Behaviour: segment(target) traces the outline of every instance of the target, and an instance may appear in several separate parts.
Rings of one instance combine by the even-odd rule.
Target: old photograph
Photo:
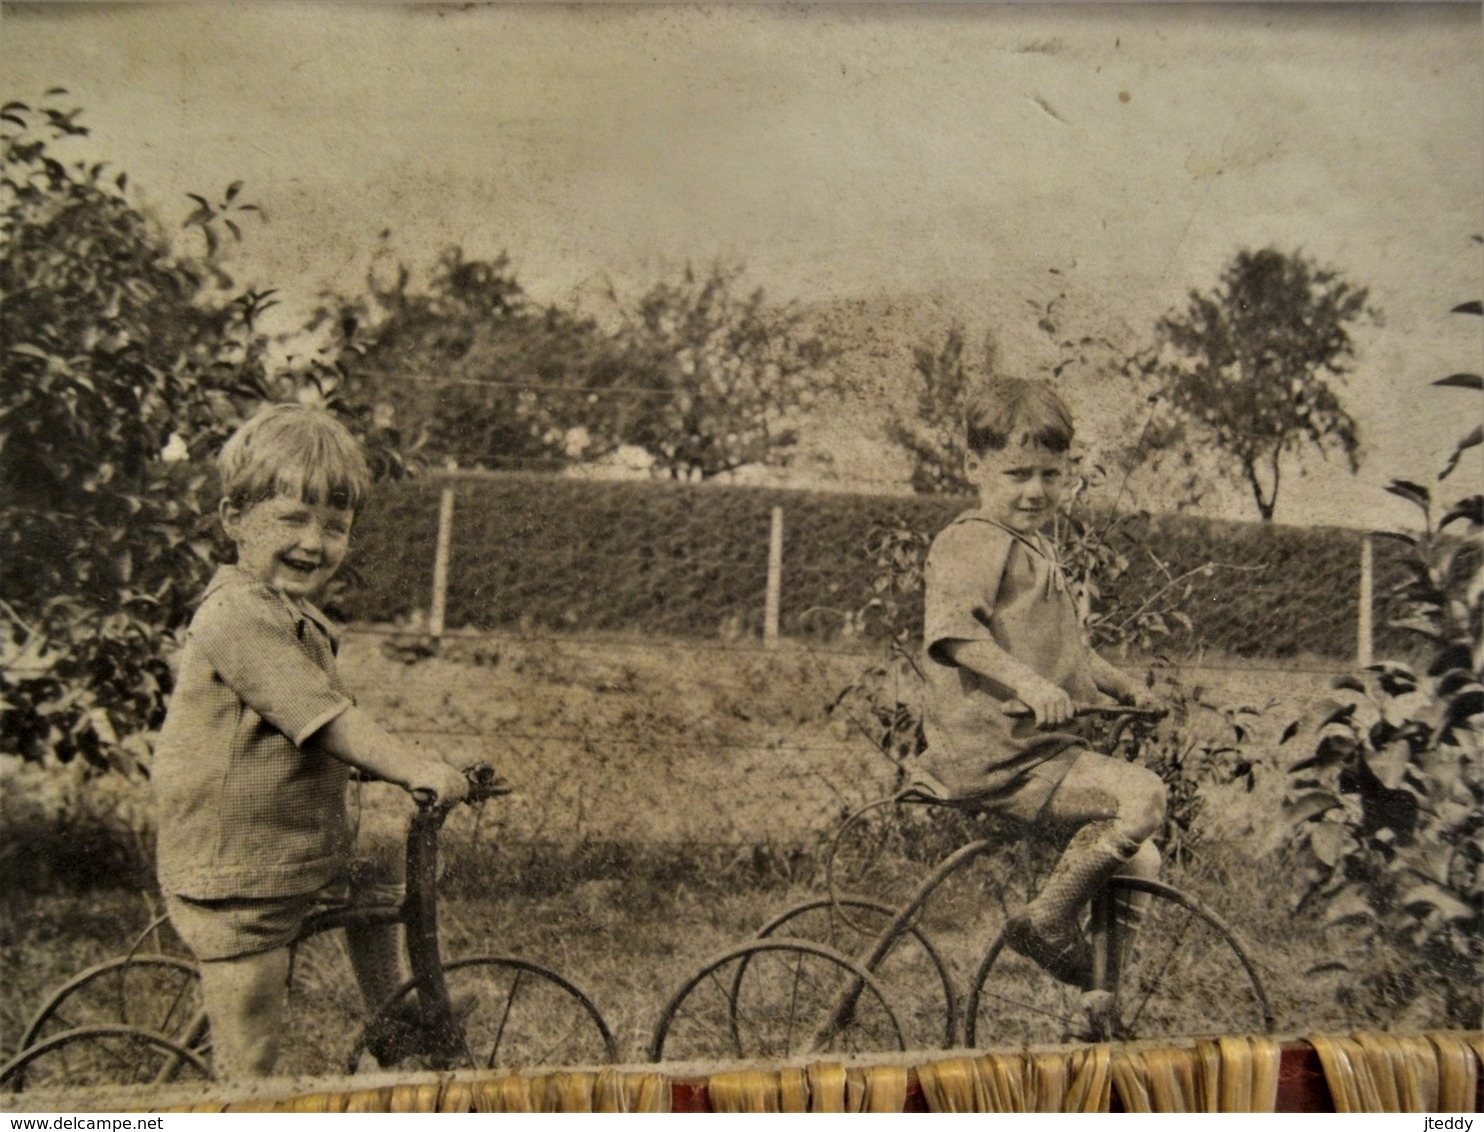
[[[492,4],[488,3],[4,3],[0,10],[0,554],[1,1108],[131,1084],[160,1097],[266,1080],[337,1081],[433,1071],[916,1064],[954,1052],[1078,1050],[1128,1043],[1484,1030],[1484,412],[1484,33],[1476,4]]]

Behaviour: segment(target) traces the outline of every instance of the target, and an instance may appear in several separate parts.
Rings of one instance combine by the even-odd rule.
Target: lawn
[[[862,654],[785,645],[778,650],[652,641],[458,638],[434,656],[386,634],[363,632],[348,637],[343,668],[362,705],[412,742],[484,756],[516,785],[516,794],[454,815],[444,832],[443,925],[446,956],[494,952],[536,958],[588,988],[630,1060],[642,1059],[655,1019],[669,995],[702,961],[748,935],[789,904],[823,892],[822,852],[841,815],[891,791],[895,768],[825,705],[870,658]],[[1303,668],[1230,664],[1183,668],[1182,685],[1215,705],[1251,707],[1251,780],[1205,784],[1198,839],[1167,875],[1225,917],[1249,945],[1274,1001],[1280,1031],[1295,1034],[1370,1022],[1338,1002],[1336,976],[1306,977],[1305,970],[1324,956],[1322,937],[1309,921],[1289,915],[1281,859],[1282,762],[1275,740],[1286,724],[1322,701],[1330,674]],[[117,952],[148,922],[155,904],[125,866],[68,861],[61,842],[85,843],[102,820],[128,844],[108,850],[125,863],[147,844],[145,788],[8,767],[3,788],[9,864],[1,942],[7,973],[0,1003],[0,1046],[9,1050],[48,989],[84,966]],[[339,937],[321,937],[302,948],[296,967],[292,1033],[282,1070],[311,1076],[339,1071],[352,1040],[358,1008]],[[966,982],[994,931],[1004,903],[984,897],[1008,883],[1002,854],[942,893],[923,920],[956,984]],[[921,842],[915,852],[876,860],[873,895],[897,898],[928,868]],[[933,1041],[936,1006],[908,1003],[914,1043]],[[367,805],[364,829],[382,825],[384,807]],[[1191,1033],[1203,1028],[1198,1015],[1170,1025]],[[1209,711],[1200,716],[1216,736],[1224,724]]]

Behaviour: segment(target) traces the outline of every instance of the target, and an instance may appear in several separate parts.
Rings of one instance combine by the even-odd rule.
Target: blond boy
[[[459,769],[401,744],[356,706],[336,669],[337,636],[313,602],[341,565],[371,479],[360,446],[344,427],[320,409],[293,404],[269,406],[241,427],[217,459],[222,485],[221,522],[236,549],[236,562],[215,572],[189,628],[153,768],[158,814],[157,872],[172,923],[199,960],[216,1074],[222,1078],[265,1076],[274,1066],[284,1025],[290,944],[314,908],[341,894],[351,851],[345,796],[352,767],[410,790],[425,789],[452,803],[465,797],[466,781]],[[348,932],[352,964],[368,1008],[377,1007],[402,982],[399,929],[379,926]]]

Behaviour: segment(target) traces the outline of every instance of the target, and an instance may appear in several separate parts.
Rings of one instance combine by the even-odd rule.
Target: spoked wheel
[[[25,1048],[0,1068],[0,1092],[17,1093],[28,1090],[56,1090],[210,1080],[210,1068],[201,1054],[149,1030],[123,1025],[94,1025],[54,1033]]]
[[[440,1069],[599,1065],[618,1061],[618,1045],[597,1007],[583,990],[557,973],[515,957],[478,956],[445,964],[443,971],[459,1028],[453,1036],[421,1035],[398,1064],[410,1068]],[[405,1010],[415,1000],[416,982],[409,982],[383,1007],[378,1017]],[[353,1073],[366,1047],[364,1031],[356,1044],[349,1063]]]
[[[1263,1033],[1274,1030],[1274,1017],[1255,965],[1229,927],[1190,896],[1160,882],[1118,876],[1108,883],[1115,900],[1145,892],[1150,899],[1141,924],[1131,941],[1118,943],[1118,923],[1110,926],[1110,949],[1121,948],[1122,957],[1110,1012],[1089,1020],[1082,993],[1053,979],[1036,964],[1006,947],[1003,934],[993,942],[972,982],[966,1004],[965,1045],[1012,1047],[1085,1039],[1128,1039]]]
[[[193,1049],[203,1044],[206,1032],[198,969],[192,963],[170,955],[135,953],[100,963],[74,976],[47,999],[22,1034],[20,1045],[22,1050],[54,1034],[78,1028],[113,1025],[148,1031]]]
[[[710,960],[673,995],[662,1011],[649,1047],[650,1061],[780,1058],[807,1053],[844,1053],[905,1050],[906,1046],[901,1025],[880,982],[852,959],[823,943],[786,936],[749,940]]]
[[[907,1048],[951,1047],[957,1034],[956,998],[945,961],[929,939],[910,922],[900,929],[883,958],[869,969],[890,993],[894,1002],[908,1005],[901,1018],[906,1028]],[[842,954],[863,960],[899,913],[896,907],[860,896],[843,896],[835,898],[821,897],[795,905],[774,918],[757,933],[760,938],[782,936],[817,941]],[[737,963],[733,996],[740,997],[740,981],[751,967],[745,959]]]
[[[190,958],[191,954],[170,923],[168,915],[161,913],[153,918],[132,941],[125,954],[131,956],[148,954],[161,955],[171,955],[182,958]]]

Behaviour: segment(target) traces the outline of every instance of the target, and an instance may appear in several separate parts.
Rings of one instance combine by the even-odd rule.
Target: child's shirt
[[[1015,792],[1015,810],[1032,816],[1055,788],[1082,739],[1073,733],[1037,731],[1033,719],[1010,719],[1001,708],[1015,696],[1009,688],[953,662],[943,647],[950,641],[989,640],[1082,703],[1098,700],[1076,607],[1051,546],[1039,534],[1022,535],[973,511],[959,516],[935,538],[925,566],[924,725],[927,748],[919,764],[957,799]]]
[[[158,811],[157,873],[164,892],[202,899],[277,897],[313,891],[336,878],[346,863],[348,848],[345,798],[349,767],[325,752],[301,749],[306,741],[353,704],[335,666],[336,637],[324,615],[229,566],[217,570],[189,627],[175,688],[157,746],[152,774]]]

